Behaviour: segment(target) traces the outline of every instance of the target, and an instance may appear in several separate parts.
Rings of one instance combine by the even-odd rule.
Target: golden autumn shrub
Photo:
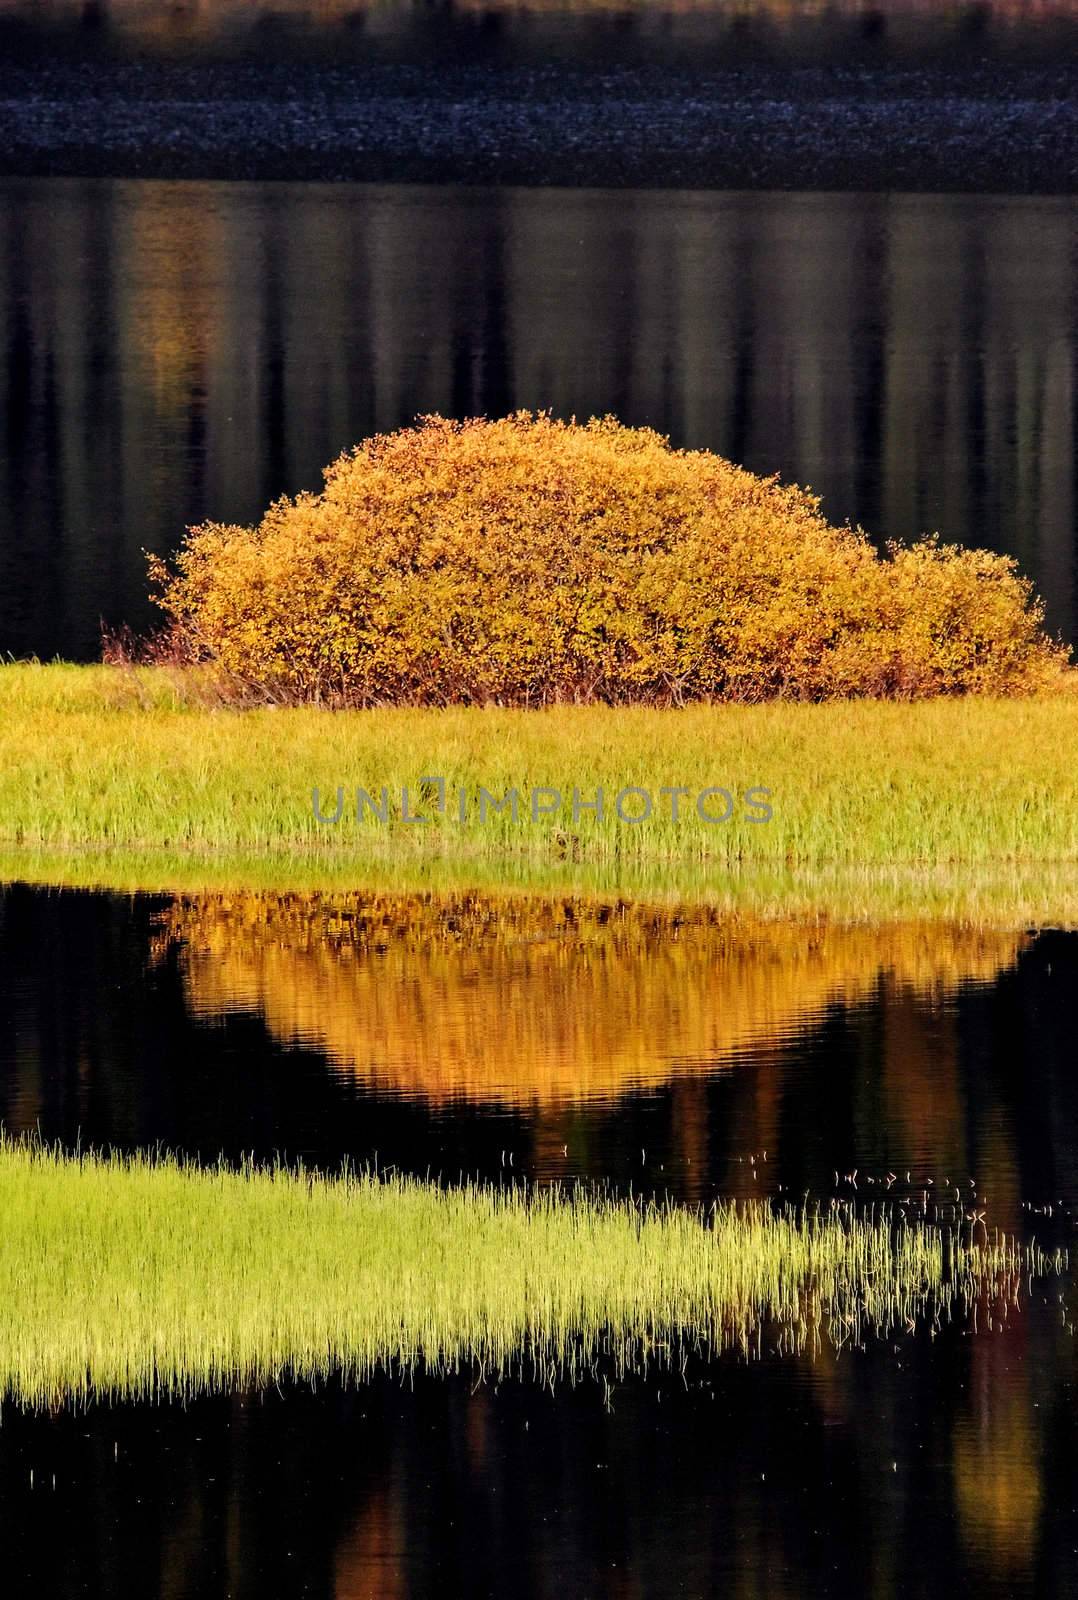
[[[362,705],[382,702],[539,704],[562,700],[677,702],[708,697],[738,699],[1030,692],[1063,682],[1067,655],[1042,634],[1042,610],[1009,558],[923,542],[879,557],[861,531],[829,525],[811,493],[751,474],[706,451],[677,451],[652,430],[625,428],[610,418],[579,425],[521,412],[497,421],[425,418],[415,427],[369,439],[326,469],[324,491],[275,502],[255,529],[209,524],[191,530],[171,569],[154,562],[159,597],[184,648],[257,691],[294,699]]]

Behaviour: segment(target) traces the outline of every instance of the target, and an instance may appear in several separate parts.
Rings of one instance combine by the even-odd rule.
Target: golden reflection
[[[359,1509],[352,1527],[341,1541],[334,1557],[334,1596],[339,1600],[357,1600],[361,1597],[377,1596],[379,1600],[396,1600],[406,1594],[403,1572],[408,1544],[408,1536],[399,1496],[390,1485],[377,1485]]]
[[[1027,1370],[1013,1348],[1017,1334],[974,1341],[969,1412],[955,1427],[953,1465],[957,1509],[962,1536],[976,1567],[996,1581],[1028,1576],[1033,1564],[1044,1496],[1042,1473],[1043,1451],[1037,1429]]]
[[[192,395],[206,379],[211,323],[205,302],[205,285],[213,280],[215,263],[220,261],[225,249],[212,207],[186,207],[179,213],[158,195],[123,206],[117,220],[117,241],[126,263],[126,282],[121,310],[124,344],[145,383],[146,392],[159,412],[183,415],[190,407]]]
[[[193,1013],[214,1019],[235,1011],[258,1014],[278,1042],[323,1050],[337,1067],[382,1090],[438,1104],[460,1099],[489,1103],[557,1105],[613,1096],[728,1067],[740,1052],[780,1047],[834,1005],[864,1002],[882,986],[941,998],[966,982],[988,982],[1016,961],[1023,938],[990,930],[922,924],[871,927],[754,919],[614,902],[445,896],[222,894],[178,897],[161,918],[156,955],[176,948]]]

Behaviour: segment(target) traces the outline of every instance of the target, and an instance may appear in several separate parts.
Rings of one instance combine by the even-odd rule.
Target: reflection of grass
[[[577,873],[620,885],[725,893],[725,875],[793,883],[792,898],[813,905],[811,878],[879,874],[891,908],[910,883],[915,901],[944,897],[975,871],[1000,884],[1031,870],[1036,877],[1011,897],[1012,912],[1040,921],[1072,916],[1076,901],[1066,876],[1078,867],[1078,775],[1070,758],[1078,733],[1078,701],[791,704],[651,710],[572,706],[534,713],[475,709],[331,713],[305,709],[232,713],[189,706],[166,675],[100,668],[10,666],[0,669],[0,849],[49,853],[75,848],[211,856],[245,882],[248,862],[268,887],[299,862],[310,886],[321,878],[354,884],[373,869],[421,876],[447,871],[496,882],[526,882]],[[349,821],[321,827],[312,816],[311,788],[362,787],[396,793],[430,773],[444,774],[451,792],[551,786],[590,797],[601,784],[609,796],[631,783],[658,793],[664,786],[770,788],[775,818],[765,825],[744,820],[709,826],[693,813],[676,824],[658,798],[652,820],[633,826],[589,813],[533,823],[490,814],[483,826],[436,816],[423,826]]]
[[[851,1003],[871,992],[880,979],[940,995],[969,980],[989,981],[1016,960],[1021,938],[1004,933],[932,923],[870,927],[725,917],[709,911],[563,899],[358,895],[239,894],[181,897],[161,916],[163,940],[179,945],[190,1005],[201,1016],[248,1009],[260,1014],[277,1039],[323,1048],[337,1064],[386,1089],[438,1102],[459,1097],[490,1101],[554,1103],[615,1094],[725,1064],[741,1049],[780,1044],[835,1002]]]
[[[598,905],[630,901],[660,907],[705,907],[722,914],[759,918],[828,917],[847,923],[877,923],[905,919],[968,924],[1014,932],[1048,924],[1078,926],[1078,864],[989,868],[945,867],[751,869],[747,865],[718,872],[704,863],[549,862],[511,855],[486,861],[434,852],[372,851],[361,859],[342,851],[332,858],[299,851],[227,852],[0,848],[0,884],[16,881],[62,887],[162,894],[273,891],[306,895],[356,890],[397,895],[481,893],[509,907],[519,898],[540,895],[583,898]]]
[[[722,1206],[704,1216],[673,1207],[645,1209],[618,1201],[470,1187],[449,1192],[409,1179],[327,1178],[281,1171],[202,1169],[140,1159],[75,1159],[7,1142],[0,1146],[0,1392],[31,1406],[92,1397],[182,1394],[239,1383],[265,1385],[285,1375],[312,1378],[336,1371],[359,1378],[382,1366],[535,1371],[540,1377],[573,1376],[603,1359],[620,1371],[642,1359],[662,1359],[681,1343],[761,1351],[762,1338],[796,1350],[823,1331],[843,1344],[937,1315],[974,1296],[1016,1298],[1021,1275],[1049,1265],[1007,1241],[903,1223],[885,1210],[774,1213],[762,1205]]]

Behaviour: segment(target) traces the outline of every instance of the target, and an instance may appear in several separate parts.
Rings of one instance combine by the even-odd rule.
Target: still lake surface
[[[1078,39],[1073,10],[1067,0],[751,0],[751,4],[717,0],[477,0],[173,0],[166,6],[158,0],[0,0],[0,41],[16,60],[23,54],[72,52],[81,57],[282,60],[372,61],[458,58],[494,64],[539,58],[576,66],[590,62],[636,64],[684,59],[805,65],[831,59],[868,65],[995,59],[1006,61],[1059,61]]]
[[[562,416],[609,413],[670,435],[675,445],[711,448],[754,469],[813,486],[832,520],[858,522],[880,540],[938,531],[944,539],[1013,553],[1045,598],[1050,629],[1078,637],[1075,530],[1078,507],[1078,199],[1054,198],[449,188],[302,184],[0,179],[0,653],[94,658],[102,624],[152,626],[143,550],[171,551],[188,523],[254,521],[276,495],[320,487],[322,467],[357,440],[435,410],[454,416],[547,408]]]
[[[332,1169],[346,1156],[412,1171],[540,1182],[577,1179],[707,1202],[715,1195],[852,1195],[870,1204],[893,1172],[892,1196],[983,1207],[997,1226],[1070,1247],[1078,1195],[1078,936],[1049,931],[1008,934],[943,926],[875,928],[652,918],[623,909],[589,921],[522,900],[493,923],[468,902],[344,895],[125,896],[13,887],[0,895],[0,1117],[8,1131],[131,1149],[161,1143],[202,1157],[287,1154]],[[957,1324],[834,1355],[712,1359],[682,1378],[656,1372],[618,1385],[608,1412],[598,1386],[477,1385],[473,1377],[202,1398],[189,1406],[108,1406],[38,1418],[4,1408],[0,1452],[7,1568],[19,1592],[71,1595],[638,1596],[918,1594],[1071,1595],[1078,1579],[1078,1446],[1069,1276],[1036,1285],[1003,1330]]]

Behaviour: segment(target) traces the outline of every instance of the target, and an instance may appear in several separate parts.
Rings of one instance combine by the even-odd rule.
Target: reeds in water
[[[202,1391],[340,1376],[358,1382],[380,1369],[534,1375],[545,1384],[599,1370],[618,1375],[695,1351],[798,1351],[944,1320],[987,1299],[996,1311],[1017,1301],[1026,1273],[1061,1269],[1062,1263],[977,1226],[949,1229],[903,1218],[897,1210],[719,1204],[705,1213],[578,1192],[499,1190],[474,1184],[448,1189],[406,1177],[347,1172],[333,1178],[279,1167],[201,1167],[166,1158],[77,1155],[4,1139],[0,1154],[0,1396],[27,1408],[111,1398],[187,1397]]]

